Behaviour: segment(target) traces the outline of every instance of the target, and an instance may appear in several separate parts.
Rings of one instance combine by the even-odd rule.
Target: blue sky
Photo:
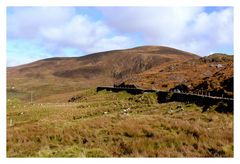
[[[96,52],[117,49],[122,49],[145,45],[162,45],[176,48],[195,53],[201,56],[208,55],[215,52],[219,52],[233,54],[233,7],[8,7],[7,12],[7,66],[14,66],[31,62],[40,59],[61,56],[80,56]]]

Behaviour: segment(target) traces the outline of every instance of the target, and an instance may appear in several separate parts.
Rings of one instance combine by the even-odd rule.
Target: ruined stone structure
[[[222,104],[222,109],[219,109],[219,112],[231,112],[232,114],[233,110],[234,100],[231,98],[213,97],[214,96],[201,95],[186,93],[180,93],[161,91],[157,91],[158,101],[160,103],[164,103],[174,101],[189,103],[194,103],[199,106],[203,106],[204,109],[206,109],[213,105],[218,105]]]
[[[103,90],[105,90],[115,92],[126,91],[131,94],[135,94],[133,95],[137,94],[141,94],[144,93],[144,90],[135,88],[131,88],[117,87],[107,86],[103,86],[105,87],[97,87],[97,92]]]
[[[120,85],[114,84],[114,88],[129,88],[136,89],[138,88],[134,85],[130,84],[131,85],[127,84],[126,85],[123,81],[123,83],[119,84]]]
[[[142,94],[148,92],[155,92],[157,95],[158,101],[159,103],[163,103],[175,101],[189,103],[194,103],[199,106],[203,106],[204,109],[206,109],[213,105],[219,105],[220,103],[221,108],[219,112],[233,112],[233,108],[234,102],[233,98],[215,97],[206,95],[202,95],[189,93],[183,93],[167,91],[151,90],[147,90],[136,88],[128,88],[113,86],[115,87],[109,86],[105,86],[101,87],[97,87],[97,92],[103,90],[105,90],[115,92],[126,91],[131,94]],[[222,103],[222,107],[221,105]]]

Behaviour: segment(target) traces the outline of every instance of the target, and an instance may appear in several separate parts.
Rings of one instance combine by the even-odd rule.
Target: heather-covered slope
[[[215,54],[200,58],[195,59],[191,59],[186,61],[179,60],[173,63],[166,63],[153,68],[144,72],[138,74],[127,80],[128,83],[133,83],[141,87],[149,89],[155,89],[168,90],[177,86],[182,85],[186,85],[189,91],[194,92],[207,92],[212,91],[213,94],[217,96],[224,94],[229,97],[233,97],[233,56],[224,54]]]
[[[14,87],[17,90],[24,92],[35,92],[35,96],[39,97],[49,95],[76,91],[82,88],[94,87],[98,85],[111,85],[116,82],[123,81],[126,79],[130,78],[134,75],[151,69],[158,66],[169,64],[181,61],[200,58],[197,55],[172,48],[159,46],[144,46],[130,49],[103,52],[87,55],[82,57],[60,58],[53,58],[37,61],[29,64],[8,68],[7,71],[8,88]]]

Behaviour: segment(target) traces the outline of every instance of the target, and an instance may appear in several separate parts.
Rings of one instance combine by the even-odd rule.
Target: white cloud
[[[85,53],[90,53],[98,51],[109,50],[122,48],[126,48],[131,46],[131,41],[128,37],[120,35],[112,35],[112,29],[101,21],[94,21],[86,15],[81,15],[77,14],[74,8],[59,8],[14,8],[11,12],[8,17],[8,35],[9,39],[17,39],[15,38],[38,40],[46,49],[50,51],[59,53],[64,52],[64,49],[69,48],[79,49]]]
[[[25,49],[10,51],[17,46],[9,46],[8,51],[13,61],[15,57],[20,60],[22,55],[26,59],[34,60],[39,59],[41,54],[41,58],[52,56],[63,56],[64,53],[75,56],[80,52],[80,55],[93,52],[117,49],[133,47],[139,43],[151,45],[162,45],[169,46],[196,53],[200,55],[207,55],[212,52],[231,49],[233,48],[233,13],[232,8],[221,8],[207,13],[202,7],[148,7],[101,7],[97,8],[103,15],[103,19],[93,18],[88,15],[78,14],[77,9],[72,7],[13,7],[8,10],[7,24],[8,34],[8,43],[20,39],[24,40],[30,45],[25,47],[34,47],[41,48],[41,53],[35,53],[36,49],[32,48],[30,53],[24,52]],[[18,41],[17,43],[20,48],[22,43]],[[90,13],[96,11],[88,9]],[[44,56],[44,53],[49,54]]]
[[[67,8],[49,7],[14,7],[16,8],[11,8],[11,12],[8,13],[7,21],[8,36],[11,38],[33,38],[37,36],[38,36],[39,32],[40,29],[48,27],[57,26],[61,25],[68,20],[74,15],[75,11],[75,9],[66,7]]]
[[[123,36],[114,36],[116,37],[109,38],[105,38],[101,39],[95,44],[94,45],[94,46],[89,48],[87,51],[92,52],[96,52],[103,51],[112,50],[124,48],[130,47],[128,46],[132,44],[131,40],[127,37]]]
[[[213,51],[218,51],[222,46],[227,47],[232,47],[233,43],[233,13],[232,8],[223,8],[220,10],[212,12],[207,12],[201,7],[184,7],[186,8],[162,7],[158,8],[152,7],[147,7],[123,8],[121,7],[111,8],[105,7],[107,8],[99,8],[104,14],[106,20],[109,25],[114,27],[118,30],[124,32],[141,32],[146,43],[150,44],[165,45],[174,46],[174,47],[197,53],[201,55],[206,55]],[[122,13],[117,15],[113,13]]]
[[[61,45],[75,47],[79,47],[83,49],[84,49],[88,48],[97,43],[103,38],[108,36],[107,35],[110,33],[110,29],[100,21],[96,22],[93,22],[89,21],[88,16],[76,15],[67,22],[57,27],[56,26],[43,28],[40,31],[40,33],[43,38],[44,39],[48,41],[56,44],[56,48]]]

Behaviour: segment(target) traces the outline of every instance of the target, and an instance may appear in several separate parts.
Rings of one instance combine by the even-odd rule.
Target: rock
[[[167,112],[169,114],[173,114],[173,111],[171,107]]]
[[[182,107],[183,106],[179,105],[175,108],[177,109],[182,108]]]
[[[224,66],[221,64],[217,64],[216,67],[218,68],[222,68]]]
[[[23,115],[24,113],[25,112],[21,112],[20,115]]]
[[[175,111],[176,112],[184,111],[184,108],[180,108]]]

